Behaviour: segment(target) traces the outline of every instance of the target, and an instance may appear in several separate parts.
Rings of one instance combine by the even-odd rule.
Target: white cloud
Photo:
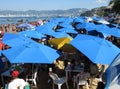
[[[105,3],[107,1],[105,0],[96,0],[97,3]]]

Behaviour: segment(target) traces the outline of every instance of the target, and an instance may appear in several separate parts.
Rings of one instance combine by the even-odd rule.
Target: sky
[[[14,10],[19,11],[34,10],[65,10],[73,8],[83,8],[90,9],[103,6],[107,6],[110,0],[0,0],[0,10]]]

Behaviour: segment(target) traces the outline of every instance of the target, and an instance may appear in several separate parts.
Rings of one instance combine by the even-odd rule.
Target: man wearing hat
[[[12,79],[10,83],[8,85],[8,89],[24,89],[24,87],[28,84],[23,80],[25,79],[22,79],[18,78],[19,74],[19,71],[15,70],[11,72]]]

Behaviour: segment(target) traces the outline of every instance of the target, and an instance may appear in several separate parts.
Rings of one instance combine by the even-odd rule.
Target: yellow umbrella
[[[72,52],[76,52],[76,48],[71,45],[72,44],[67,43],[63,45],[60,49],[65,52],[70,52],[68,53]]]
[[[65,38],[54,38],[48,41],[49,43],[49,44],[53,45],[56,49],[60,49],[63,45],[69,43],[72,39],[68,37],[63,37]]]

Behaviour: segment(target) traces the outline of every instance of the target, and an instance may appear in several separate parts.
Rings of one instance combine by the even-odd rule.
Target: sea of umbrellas
[[[79,51],[89,58],[92,62],[100,64],[106,64],[110,65],[120,52],[120,51],[119,47],[118,47],[110,41],[106,39],[106,37],[111,36],[118,38],[120,37],[120,26],[116,24],[113,24],[108,22],[102,18],[98,17],[73,17],[75,18],[69,17],[62,17],[60,18],[54,18],[48,21],[42,25],[36,26],[33,28],[31,24],[25,23],[19,25],[18,28],[28,28],[23,31],[21,31],[17,33],[4,33],[2,40],[3,43],[7,45],[7,49],[1,50],[1,54],[5,56],[10,62],[11,63],[35,63],[50,64],[52,63],[63,54],[66,52],[72,52]]]
[[[99,17],[73,17],[75,18],[67,17],[62,18],[54,18],[48,21],[42,25],[37,26],[33,28],[31,24],[25,23],[19,25],[18,27],[21,28],[26,28],[26,30],[22,31],[19,32],[15,34],[11,33],[4,33],[2,40],[3,43],[9,46],[9,48],[5,50],[1,50],[1,54],[4,54],[8,59],[11,63],[53,63],[53,61],[60,57],[65,51],[68,52],[68,51],[72,52],[73,51],[78,50],[88,57],[91,61],[95,63],[106,64],[110,64],[113,60],[119,53],[120,52],[118,47],[113,44],[109,41],[105,39],[105,37],[110,36],[114,36],[118,38],[120,37],[120,27],[119,25],[110,23]]]

